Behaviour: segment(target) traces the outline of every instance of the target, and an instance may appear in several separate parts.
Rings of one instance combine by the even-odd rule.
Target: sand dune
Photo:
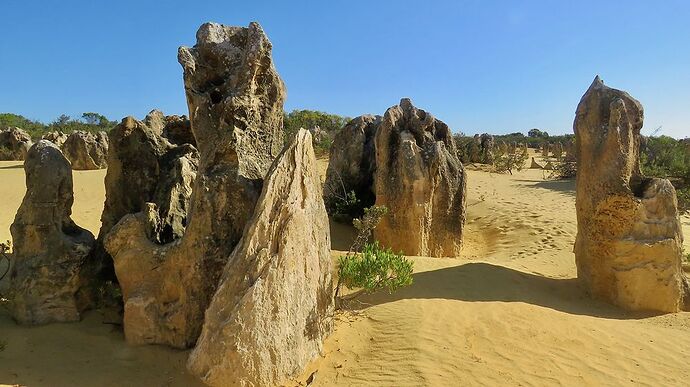
[[[313,385],[393,385],[397,386],[442,385],[686,385],[690,377],[690,312],[654,317],[629,313],[586,297],[578,287],[572,246],[575,236],[574,181],[545,181],[541,170],[526,170],[511,176],[469,170],[467,231],[464,257],[455,259],[414,258],[416,283],[391,295],[384,293],[366,296],[350,304],[348,312],[338,314],[335,333],[326,341],[324,355],[315,361],[294,384],[303,384],[315,372]],[[30,328],[16,326],[5,313],[0,312],[0,342],[6,347],[0,351],[0,383],[18,383],[36,386],[99,385],[191,386],[196,382],[183,370],[186,353],[156,346],[127,347],[118,328],[103,324],[98,312],[91,312],[82,323]],[[103,202],[103,171],[75,172],[75,221],[96,233]],[[0,239],[9,239],[9,226],[24,194],[23,172],[18,163],[0,163]],[[348,225],[332,223],[333,257],[347,248],[354,231]],[[690,235],[690,217],[683,217],[685,235]]]

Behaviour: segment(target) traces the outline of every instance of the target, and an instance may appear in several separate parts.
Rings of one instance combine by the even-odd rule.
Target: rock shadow
[[[590,298],[579,285],[577,279],[555,279],[527,273],[505,267],[482,262],[475,262],[462,265],[413,274],[414,280],[412,285],[400,289],[392,294],[383,291],[360,297],[358,302],[349,302],[348,306],[354,309],[365,309],[371,306],[406,299],[444,299],[471,302],[521,302],[548,308],[571,314],[614,319],[636,319],[658,315],[650,312],[629,312],[603,302]]]
[[[549,180],[541,180],[519,179],[515,181],[533,183],[535,184],[527,185],[527,187],[538,188],[546,189],[554,191],[558,193],[575,197],[576,191],[576,180],[573,178],[569,179]]]

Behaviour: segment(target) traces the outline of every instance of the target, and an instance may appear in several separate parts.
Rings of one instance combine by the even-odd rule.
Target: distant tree
[[[92,112],[86,112],[82,114],[82,118],[87,124],[92,125],[104,127],[109,125],[112,123],[103,115],[98,113]]]
[[[286,137],[294,136],[294,135],[300,128],[311,129],[318,127],[327,132],[332,133],[342,128],[350,119],[346,117],[341,116],[318,111],[308,110],[294,110],[291,112],[285,114],[284,121],[284,125]]]
[[[528,136],[534,138],[547,138],[550,136],[549,135],[546,131],[542,131],[536,128],[534,128],[528,131]]]
[[[62,113],[53,123],[54,125],[60,127],[65,127],[67,124],[71,119],[71,117],[67,115],[63,114]]]

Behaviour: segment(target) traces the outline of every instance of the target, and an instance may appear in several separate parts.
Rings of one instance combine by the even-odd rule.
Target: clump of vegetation
[[[676,189],[680,209],[683,211],[690,211],[690,145],[685,142],[676,140],[667,136],[661,136],[657,137],[649,137],[643,138],[640,148],[640,160],[642,171],[646,176],[655,177],[660,177],[669,179]]]
[[[23,116],[11,113],[0,113],[0,130],[9,127],[18,127],[24,130],[35,140],[39,139],[48,132],[56,131],[60,131],[68,134],[80,130],[89,132],[108,131],[118,123],[111,121],[101,114],[93,112],[86,112],[78,119],[74,119],[67,115],[61,115],[49,124],[45,124],[39,121],[31,120]]]
[[[521,171],[523,169],[528,158],[528,152],[526,148],[519,146],[512,150],[506,149],[501,149],[501,147],[496,147],[493,160],[493,171],[499,173],[504,173],[508,172],[512,175],[513,170]]]
[[[0,243],[0,281],[3,280],[9,271],[11,266],[11,262],[8,254],[11,249],[11,241],[7,241],[4,243]],[[3,269],[3,265],[5,268]]]
[[[6,349],[7,343],[5,340],[0,340],[0,352],[4,351]]]
[[[361,198],[357,190],[350,185],[346,184],[338,171],[333,171],[338,179],[329,179],[324,186],[325,202],[326,209],[329,215],[336,221],[343,223],[350,223],[356,218],[361,217],[364,213],[365,208],[373,204],[375,200],[373,193],[370,195],[363,194]]]
[[[327,155],[330,151],[333,141],[335,135],[350,119],[346,117],[313,110],[294,110],[289,113],[285,113],[284,118],[284,124],[285,144],[290,143],[300,128],[310,129],[313,135],[312,139],[315,152],[318,156]]]
[[[353,224],[358,231],[357,235],[347,254],[338,259],[338,280],[335,291],[336,306],[341,304],[340,293],[343,286],[352,289],[362,289],[365,293],[369,293],[384,289],[392,292],[403,286],[411,285],[412,281],[413,263],[402,255],[394,253],[391,249],[381,247],[377,241],[368,243],[373,231],[381,219],[387,212],[387,207],[373,206],[365,209],[363,217],[354,220]]]
[[[564,179],[575,178],[577,173],[577,163],[574,161],[560,160],[552,163],[553,169],[549,174],[549,178],[554,179]]]

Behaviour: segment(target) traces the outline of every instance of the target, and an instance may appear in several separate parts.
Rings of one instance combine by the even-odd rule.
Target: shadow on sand
[[[0,169],[23,169],[24,167],[24,165],[22,164],[16,164],[14,165],[0,166]]]
[[[476,262],[462,265],[414,274],[414,283],[391,294],[384,291],[369,295],[365,295],[360,298],[362,307],[355,306],[359,302],[351,302],[352,309],[365,309],[371,306],[406,299],[446,299],[470,302],[521,302],[540,306],[572,314],[615,319],[637,319],[657,315],[649,313],[632,313],[590,298],[580,287],[576,279],[553,279],[483,262]]]
[[[575,196],[576,184],[576,179],[549,180],[536,180],[520,179],[516,181],[524,182],[535,183],[527,186],[528,187],[541,188],[551,190],[561,194]]]

